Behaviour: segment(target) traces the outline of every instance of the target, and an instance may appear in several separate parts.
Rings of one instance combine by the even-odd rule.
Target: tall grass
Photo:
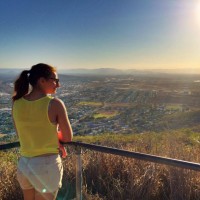
[[[89,152],[83,155],[84,167],[84,175],[85,185],[87,182],[87,189],[93,193],[100,193],[103,199],[117,199],[126,200],[130,199],[155,200],[165,199],[176,200],[190,200],[200,199],[200,174],[191,170],[186,170],[152,163],[123,157],[106,154],[91,152]],[[195,138],[198,138],[198,134],[174,132],[169,134],[166,133],[162,134],[156,134],[130,135],[126,137],[120,136],[115,136],[117,140],[122,141],[116,143],[112,142],[115,140],[112,135],[110,140],[100,141],[105,145],[113,146],[132,151],[136,151],[153,154],[196,162],[199,162],[200,152],[199,144],[195,142]]]
[[[84,199],[95,200],[114,200],[112,199],[121,200],[196,200],[200,199],[200,176],[199,172],[167,166],[139,160],[92,151],[83,149],[82,160],[83,158],[83,187]],[[107,146],[134,151],[181,159],[196,162],[200,162],[200,139],[199,134],[186,130],[167,133],[150,133],[126,135],[104,135],[98,136],[76,137],[75,140],[91,143],[95,143]],[[12,153],[8,154],[3,153],[1,157],[0,171],[1,175],[0,184],[0,199],[5,200],[22,199],[21,193],[16,178],[16,161]],[[71,199],[75,197],[75,155],[72,147],[68,147],[69,153],[68,158],[63,161],[64,169],[63,186],[58,195],[58,199]]]
[[[17,158],[18,156],[14,153],[16,152],[8,152],[4,153],[0,152],[0,199],[3,200],[13,200],[22,199],[22,193],[18,183],[16,180],[16,168]]]

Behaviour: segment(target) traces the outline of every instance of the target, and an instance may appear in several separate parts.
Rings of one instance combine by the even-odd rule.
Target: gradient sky
[[[0,0],[0,68],[14,68],[29,67],[36,63],[43,62],[57,66],[59,68],[71,69],[80,68],[99,68],[138,69],[164,69],[187,68],[200,68],[200,0]]]

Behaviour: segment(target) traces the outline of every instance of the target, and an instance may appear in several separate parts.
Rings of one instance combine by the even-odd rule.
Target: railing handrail
[[[2,144],[0,146],[0,151],[3,150],[9,149],[13,148],[20,147],[20,143],[18,142],[14,142],[10,143]]]
[[[148,161],[156,163],[169,165],[182,168],[189,169],[197,171],[200,171],[200,164],[198,163],[191,162],[182,160],[175,159],[164,157],[148,154],[136,152],[129,151],[110,147],[93,144],[91,144],[80,142],[69,142],[67,143],[62,143],[65,145],[70,145],[78,147],[86,148],[92,150],[105,153],[111,154],[133,158],[141,160]],[[0,145],[0,150],[2,150],[19,147],[20,146],[19,142],[15,142],[11,143],[5,144]]]

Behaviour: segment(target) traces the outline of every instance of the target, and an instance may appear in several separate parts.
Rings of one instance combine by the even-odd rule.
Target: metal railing
[[[175,159],[164,157],[154,155],[135,152],[108,147],[104,146],[85,143],[79,142],[69,142],[67,143],[62,143],[65,145],[75,146],[76,148],[76,154],[77,158],[76,163],[76,199],[78,200],[82,200],[82,162],[81,158],[82,148],[85,148],[91,150],[100,152],[105,153],[121,156],[147,161],[156,163],[168,165],[176,167],[198,171],[200,171],[200,164],[198,163],[190,162],[182,160]],[[16,142],[12,143],[0,145],[0,150],[2,150],[19,147],[20,146],[19,142]]]

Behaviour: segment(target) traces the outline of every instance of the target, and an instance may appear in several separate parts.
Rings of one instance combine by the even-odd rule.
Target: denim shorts
[[[20,185],[23,190],[27,189],[31,189],[33,188],[37,190],[38,192],[43,193],[52,193],[57,191],[62,185],[63,168],[62,163],[60,156],[61,155],[55,155],[41,156],[29,158],[30,157],[21,157],[18,163],[17,175],[17,179]]]

